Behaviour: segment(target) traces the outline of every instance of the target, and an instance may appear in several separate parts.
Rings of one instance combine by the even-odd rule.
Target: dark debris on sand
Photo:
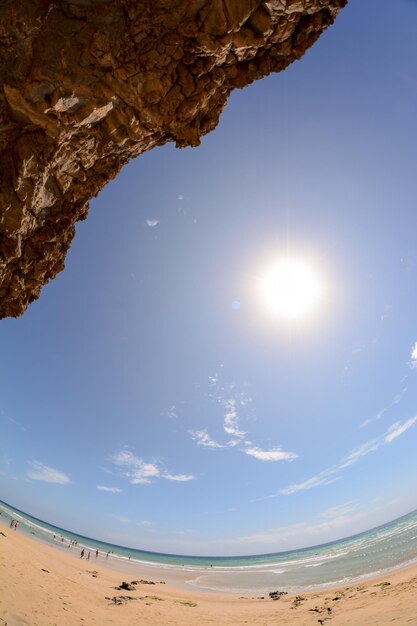
[[[120,596],[115,596],[111,598],[109,597],[105,597],[105,599],[110,601],[112,603],[110,604],[118,605],[122,605],[127,603],[128,601],[137,599],[132,596],[122,595]]]
[[[148,585],[165,584],[164,580],[157,583],[153,581],[142,579],[139,580],[132,580],[129,584],[129,582],[124,581],[118,586],[114,588],[117,590],[122,590],[133,591],[135,590],[135,586],[140,585]],[[97,573],[98,572],[93,572],[93,575]]]
[[[270,598],[275,601],[280,599],[283,596],[287,595],[287,592],[277,590],[277,591],[270,592],[269,595]]]

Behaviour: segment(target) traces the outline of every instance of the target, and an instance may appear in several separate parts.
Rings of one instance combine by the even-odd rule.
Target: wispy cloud
[[[121,493],[122,491],[123,490],[117,487],[102,486],[100,485],[95,488],[100,491],[112,493]]]
[[[367,419],[360,424],[360,428],[366,427],[370,424],[380,420],[391,408],[399,404],[404,396],[408,390],[408,386],[403,386],[400,390],[394,397],[390,403],[379,411],[377,414],[372,417]],[[408,376],[407,375],[402,378],[400,382],[402,385],[406,381]]]
[[[66,484],[70,483],[70,478],[64,473],[54,468],[45,465],[35,460],[30,462],[32,469],[27,472],[26,476],[31,480],[43,481],[44,482],[60,484]]]
[[[287,549],[290,547],[300,547],[300,543],[304,541],[304,545],[310,545],[322,541],[324,536],[330,539],[341,534],[341,529],[352,528],[353,523],[366,519],[367,513],[365,509],[359,510],[353,503],[350,505],[346,504],[321,512],[313,522],[301,522],[269,529],[258,533],[229,539],[229,543],[237,545],[245,545],[256,544],[257,546],[266,545],[270,547],[275,545],[279,549]],[[313,562],[317,562],[314,557]]]
[[[417,368],[417,341],[412,348],[410,358],[411,358],[410,365],[413,368]]]
[[[167,417],[171,419],[176,419],[178,418],[178,414],[177,409],[175,405],[171,405],[168,410]]]
[[[196,480],[194,476],[189,474],[176,474],[164,473],[161,477],[167,480],[179,482],[187,482],[192,480]]]
[[[363,422],[360,424],[360,428],[363,428],[376,421],[379,421],[388,410],[388,407],[385,407],[379,411],[373,416],[374,417],[368,418]]]
[[[289,495],[304,490],[306,490],[320,486],[331,484],[340,478],[340,473],[345,469],[357,463],[363,457],[377,450],[382,446],[390,443],[414,425],[417,421],[417,415],[403,422],[399,421],[393,424],[381,435],[360,445],[341,459],[339,463],[324,470],[302,482],[293,484],[280,490],[278,494],[285,495]]]
[[[358,509],[358,504],[352,501],[351,501],[332,507],[323,511],[319,513],[319,517],[329,519],[333,519],[348,515],[354,511]]]
[[[116,521],[122,523],[130,523],[131,521],[129,517],[123,516],[117,515],[119,514],[108,513],[107,516]]]
[[[8,455],[4,453],[0,458],[0,464],[5,467],[9,467],[11,464],[11,459]]]
[[[156,479],[164,479],[179,482],[187,482],[196,478],[190,474],[172,474],[161,467],[155,462],[147,462],[133,454],[130,450],[124,449],[109,457],[116,468],[120,469],[123,475],[128,478],[131,484],[149,484]]]
[[[20,423],[19,421],[12,417],[5,411],[4,410],[0,410],[0,416],[7,420],[22,430],[22,431],[27,432],[27,428]]]
[[[400,422],[393,423],[384,438],[384,443],[390,443],[393,441],[416,423],[417,419],[417,415],[402,423]]]
[[[387,319],[391,312],[393,307],[392,306],[391,304],[386,304],[380,318],[383,323],[386,319]]]
[[[331,484],[335,482],[341,478],[333,475],[340,471],[336,468],[329,468],[321,472],[314,476],[309,478],[302,482],[293,484],[281,489],[279,492],[282,495],[288,495],[304,490],[308,490],[317,487]]]
[[[213,438],[206,429],[196,430],[190,430],[189,433],[194,441],[199,445],[212,449],[228,449],[237,447],[240,451],[261,461],[288,461],[299,457],[296,453],[283,450],[281,446],[277,446],[267,449],[262,449],[247,438],[247,432],[240,427],[239,411],[247,411],[253,401],[246,391],[239,391],[234,384],[228,385],[222,384],[219,371],[208,377],[210,390],[209,398],[219,404],[223,410],[223,431],[230,437],[224,442],[220,442]]]
[[[7,475],[9,468],[11,464],[11,458],[5,453],[0,456],[0,475],[4,475],[3,476]]]
[[[338,538],[360,532],[381,523],[381,519],[385,520],[403,514],[400,509],[391,509],[395,501],[383,499],[379,502],[373,502],[371,507],[368,502],[363,503],[351,501],[336,505],[320,512],[310,520],[295,522],[291,524],[268,529],[250,535],[228,538],[228,544],[241,547],[239,549],[262,551],[262,546],[267,546],[269,550],[285,550],[307,546],[334,540]],[[311,562],[312,566],[322,563],[327,559],[321,560],[315,555]]]
[[[380,446],[382,442],[380,437],[378,437],[363,443],[353,450],[343,459],[338,467],[338,470],[342,470],[355,464],[359,461],[359,459],[377,450]]]
[[[151,478],[160,478],[160,471],[157,465],[153,463],[148,463],[137,457],[129,450],[122,450],[112,456],[111,459],[115,466],[121,468],[125,468],[124,475],[128,477],[131,484],[148,484],[151,482]]]
[[[216,441],[212,439],[206,430],[190,430],[189,433],[194,441],[199,445],[215,449],[225,448],[226,446],[225,444],[221,444]]]
[[[270,450],[264,450],[258,447],[251,447],[243,449],[244,453],[257,459],[263,461],[291,461],[299,457],[296,453],[286,451],[279,447],[268,449]]]
[[[150,528],[153,526],[153,522],[148,520],[142,520],[138,522],[137,521],[137,525],[140,527],[145,528]]]
[[[236,408],[236,399],[231,398],[224,401],[226,411],[224,416],[223,429],[227,434],[237,438],[237,439],[241,439],[245,437],[246,431],[240,430],[238,416]]]
[[[149,218],[145,220],[146,225],[151,228],[157,226],[160,222],[160,220],[152,218]]]
[[[175,534],[181,536],[188,536],[194,533],[193,529],[184,529],[182,530],[175,531]]]

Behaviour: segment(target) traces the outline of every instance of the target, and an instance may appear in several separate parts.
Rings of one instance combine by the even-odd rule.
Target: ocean
[[[166,571],[167,576],[174,581],[177,573],[189,588],[218,592],[264,594],[277,589],[289,592],[311,591],[333,586],[342,585],[381,575],[417,562],[417,510],[411,513],[384,525],[351,537],[318,546],[298,550],[260,555],[233,557],[199,557],[157,553],[119,546],[89,538],[49,524],[0,501],[1,519],[7,523],[13,518],[21,523],[17,532],[34,535],[38,539],[66,550],[72,540],[78,543],[71,546],[72,552],[84,549],[93,552],[99,550],[101,558],[109,552],[108,561],[151,567]]]

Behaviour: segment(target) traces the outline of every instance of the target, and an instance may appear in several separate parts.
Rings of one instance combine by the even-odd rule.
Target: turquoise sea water
[[[1,518],[7,523],[12,518],[20,522],[19,532],[34,534],[36,538],[66,549],[71,541],[77,541],[77,547],[72,550],[84,548],[93,552],[98,549],[101,556],[110,552],[109,559],[125,563],[130,557],[132,563],[163,568],[175,578],[176,571],[181,573],[181,577],[190,586],[207,590],[240,593],[264,593],[277,589],[292,592],[311,590],[341,584],[383,574],[389,571],[417,562],[417,511],[379,527],[354,536],[326,544],[300,550],[253,556],[231,557],[197,557],[156,553],[123,547],[91,539],[52,525],[31,516],[0,501]]]

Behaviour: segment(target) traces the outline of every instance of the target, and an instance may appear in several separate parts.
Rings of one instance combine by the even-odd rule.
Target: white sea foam
[[[77,548],[93,552],[98,548],[101,555],[110,550],[109,557],[113,562],[128,563],[164,570],[175,575],[186,572],[189,585],[216,592],[222,591],[232,593],[265,593],[279,585],[280,590],[291,592],[315,590],[356,582],[397,570],[417,562],[417,513],[413,514],[388,526],[370,531],[362,535],[324,546],[283,554],[270,555],[222,560],[202,558],[197,563],[188,557],[155,555],[154,560],[142,558],[143,552],[115,546],[83,537],[27,518],[18,512],[0,503],[0,508],[12,518],[21,522],[23,530],[32,530],[41,539],[65,548],[72,539],[78,540]]]

